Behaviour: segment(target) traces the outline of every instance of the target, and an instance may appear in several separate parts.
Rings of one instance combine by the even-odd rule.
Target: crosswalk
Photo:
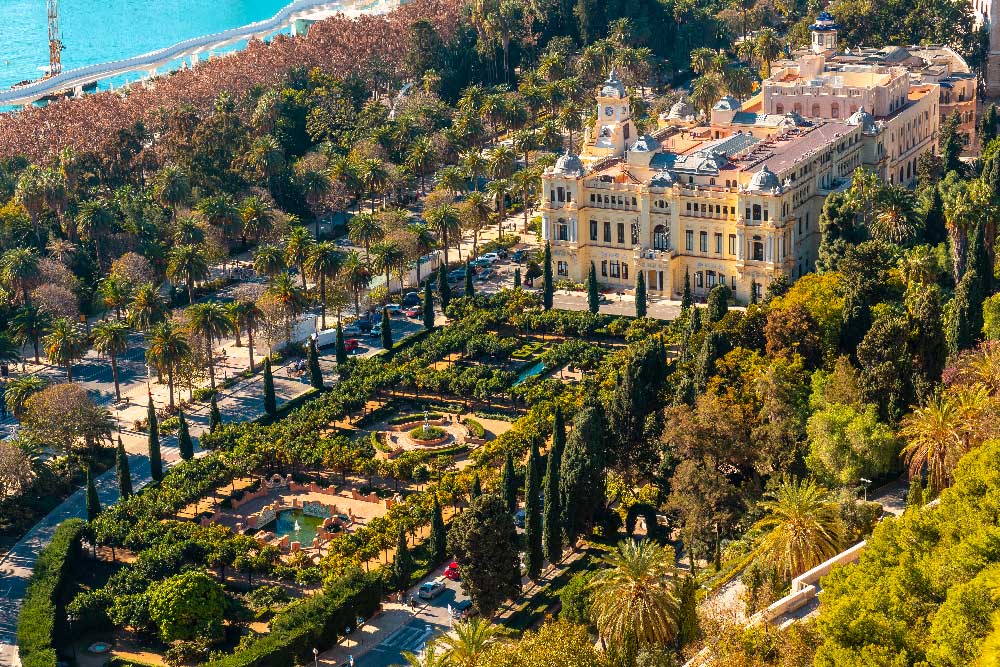
[[[434,632],[433,626],[427,624],[416,626],[411,624],[398,629],[381,642],[372,650],[395,653],[404,651],[419,652],[423,647],[427,640]]]

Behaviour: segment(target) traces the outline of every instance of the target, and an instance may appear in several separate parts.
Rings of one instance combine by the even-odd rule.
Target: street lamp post
[[[860,478],[860,480],[863,484],[864,500],[867,504],[867,486],[873,482],[871,480],[864,478]]]
[[[75,645],[75,641],[73,629],[74,624],[77,619],[76,615],[72,613],[67,615],[67,619],[69,623],[70,628],[70,640],[73,656],[74,664],[77,660],[77,655]]]
[[[312,653],[313,651],[314,659],[314,667],[318,667],[318,656],[319,652],[317,648],[313,648]]]

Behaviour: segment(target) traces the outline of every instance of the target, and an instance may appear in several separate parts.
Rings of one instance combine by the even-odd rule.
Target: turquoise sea
[[[237,27],[273,16],[292,0],[59,0],[60,27],[64,48],[62,55],[63,68],[67,69],[134,56],[171,45],[186,39]],[[0,0],[0,90],[25,79],[36,79],[42,75],[40,68],[48,65],[46,0]]]

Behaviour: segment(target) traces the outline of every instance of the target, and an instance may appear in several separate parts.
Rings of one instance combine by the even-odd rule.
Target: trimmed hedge
[[[463,423],[474,437],[481,438],[485,438],[485,427],[478,421],[467,416],[463,421]]]
[[[237,653],[206,663],[206,667],[292,667],[310,662],[313,658],[312,649],[326,650],[334,645],[346,628],[356,629],[356,618],[370,618],[380,606],[382,593],[382,580],[378,573],[366,574],[359,571],[345,577],[321,594],[292,605],[278,615],[271,624],[271,632]]]
[[[18,620],[18,646],[22,667],[55,667],[57,658],[53,643],[59,599],[70,564],[78,549],[85,522],[80,519],[69,519],[58,526],[54,532],[51,543],[39,554],[34,571],[29,582]]]

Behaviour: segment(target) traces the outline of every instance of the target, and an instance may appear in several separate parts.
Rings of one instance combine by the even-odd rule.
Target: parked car
[[[519,509],[514,515],[514,522],[517,528],[525,528],[526,513],[524,509]]]
[[[497,273],[490,268],[485,268],[476,278],[477,281],[483,282],[487,281],[495,276]]]
[[[418,304],[419,305],[414,305],[408,308],[403,313],[408,317],[412,318],[419,317],[423,312],[422,306]]]
[[[380,337],[382,334],[382,325],[380,321],[371,329],[368,335],[373,338]]]
[[[447,275],[449,282],[456,282],[464,279],[465,273],[465,268],[450,271]]]
[[[388,312],[390,316],[400,316],[402,312],[402,306],[397,303],[386,304],[385,308]]]
[[[350,246],[353,244],[347,236],[337,239],[336,244],[341,247]]]
[[[490,266],[492,262],[488,259],[486,259],[479,257],[470,262],[470,265],[475,268],[484,268]]]
[[[374,326],[372,320],[367,317],[363,317],[356,321],[354,325],[359,331],[364,332],[370,332]]]
[[[345,350],[350,353],[355,351],[359,348],[360,344],[360,340],[353,338],[344,340],[344,344]]]
[[[495,252],[489,252],[484,254],[477,258],[477,260],[485,260],[491,263],[495,263],[500,261],[500,256]]]
[[[415,292],[409,292],[404,295],[402,302],[402,306],[404,307],[419,305],[421,302],[421,297],[419,293]]]
[[[467,599],[452,605],[452,617],[459,620],[465,620],[473,616],[477,613],[470,600]]]
[[[511,261],[518,263],[522,262],[525,258],[526,254],[526,250],[521,249],[514,252],[511,256]]]
[[[458,581],[461,579],[459,566],[457,562],[454,561],[449,564],[444,573],[444,576],[449,579],[454,581]]]
[[[446,588],[443,578],[439,578],[432,581],[423,583],[418,590],[418,595],[420,598],[429,600],[433,599],[442,593]]]

